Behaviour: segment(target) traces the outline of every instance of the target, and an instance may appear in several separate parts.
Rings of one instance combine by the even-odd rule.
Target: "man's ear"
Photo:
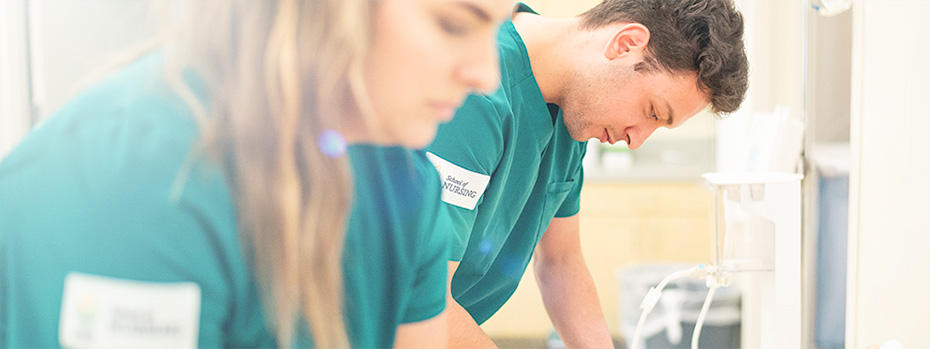
[[[632,55],[642,57],[650,37],[650,32],[645,26],[639,23],[628,23],[620,26],[613,32],[608,41],[604,51],[604,55],[607,59],[611,60]]]

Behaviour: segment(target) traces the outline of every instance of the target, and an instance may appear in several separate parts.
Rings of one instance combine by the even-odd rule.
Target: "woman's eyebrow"
[[[472,3],[465,1],[457,1],[453,3],[468,10],[473,14],[480,20],[486,22],[491,22],[492,18],[490,14],[485,10],[478,6]]]

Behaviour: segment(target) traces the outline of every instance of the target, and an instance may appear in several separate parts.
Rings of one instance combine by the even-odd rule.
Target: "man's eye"
[[[652,107],[650,113],[651,113],[651,117],[655,120],[658,121],[658,118],[655,112],[654,107]]]

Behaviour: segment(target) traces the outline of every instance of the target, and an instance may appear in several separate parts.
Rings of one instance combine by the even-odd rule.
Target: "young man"
[[[443,199],[456,227],[450,260],[449,312],[451,346],[492,347],[493,343],[478,327],[504,304],[513,293],[532,256],[536,256],[534,266],[545,306],[555,328],[568,347],[608,347],[612,345],[590,274],[580,251],[578,210],[583,173],[581,164],[586,141],[592,137],[611,144],[621,140],[636,150],[657,127],[676,128],[709,105],[716,114],[736,111],[742,101],[748,84],[748,66],[742,41],[743,19],[730,0],[607,0],[581,16],[568,19],[543,18],[521,3],[499,32],[498,41],[502,78],[501,87],[495,94],[469,97],[452,122],[441,126],[428,156],[443,176]]]

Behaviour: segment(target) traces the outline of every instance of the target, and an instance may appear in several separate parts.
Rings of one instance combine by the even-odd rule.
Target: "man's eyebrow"
[[[668,116],[666,124],[670,127],[673,123],[674,116],[674,112],[671,105],[670,104],[667,99],[665,101],[667,110],[668,112]]]
[[[485,22],[491,22],[492,18],[490,14],[486,11],[480,7],[472,3],[465,1],[456,1],[455,4],[468,10],[474,14],[479,19]]]

